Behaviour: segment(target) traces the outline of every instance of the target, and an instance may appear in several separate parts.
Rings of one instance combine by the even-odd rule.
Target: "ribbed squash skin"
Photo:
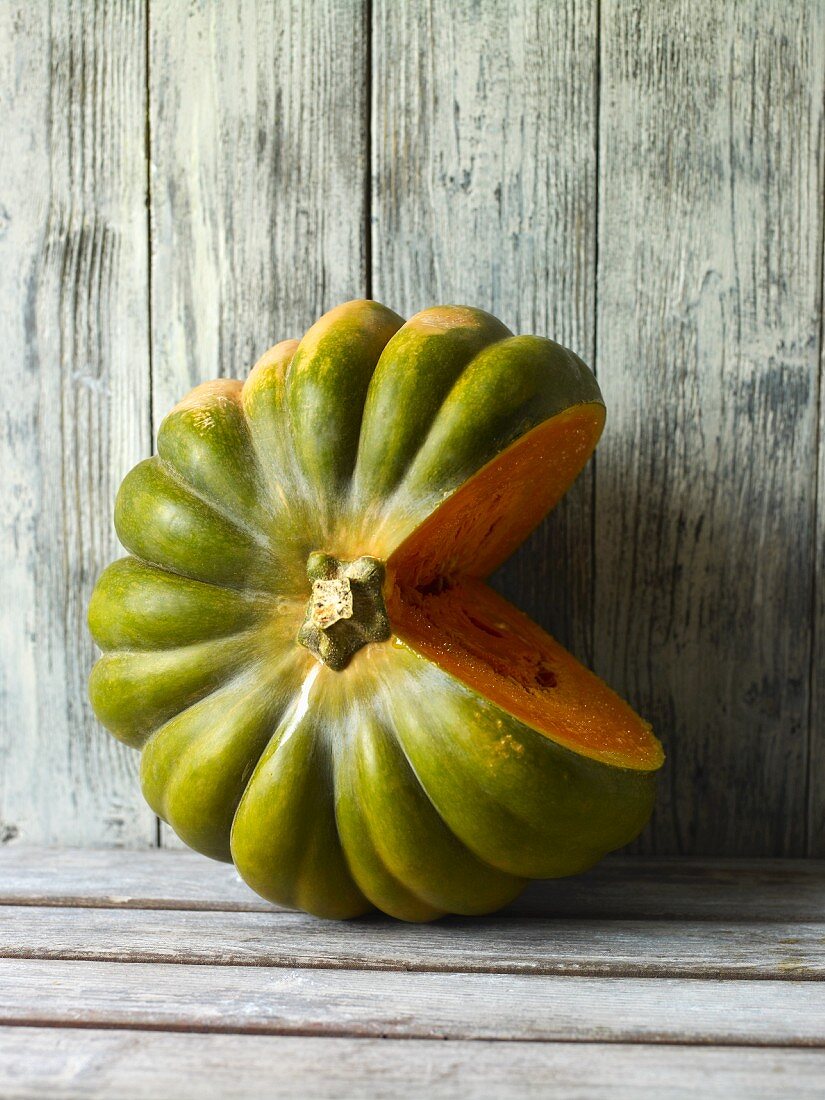
[[[265,898],[325,917],[350,918],[375,907],[407,921],[490,912],[514,898],[529,877],[569,876],[635,837],[650,816],[660,755],[624,766],[577,751],[517,718],[415,648],[408,637],[364,646],[340,673],[323,665],[296,641],[309,596],[306,559],[319,548],[347,561],[366,554],[392,565],[396,551],[466,483],[529,432],[572,407],[602,405],[593,374],[569,351],[538,337],[514,337],[490,315],[462,307],[433,308],[407,322],[375,302],[355,301],[331,310],[299,341],[286,341],[267,352],[245,382],[221,381],[196,388],[161,424],[156,456],[134,467],[122,484],[115,507],[116,532],[131,555],[114,563],[100,577],[89,607],[89,627],[103,654],[92,671],[89,694],[99,719],[115,736],[142,751],[141,779],[146,799],[189,846],[214,858],[234,861],[243,878]],[[513,549],[505,534],[496,545],[498,557]],[[497,563],[480,555],[485,575]]]

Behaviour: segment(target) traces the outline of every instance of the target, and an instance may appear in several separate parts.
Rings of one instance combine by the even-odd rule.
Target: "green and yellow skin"
[[[199,386],[166,417],[159,431],[157,454],[130,471],[117,494],[114,524],[130,556],[110,564],[98,581],[89,608],[89,627],[103,653],[90,675],[90,696],[98,718],[117,738],[142,751],[141,780],[146,800],[189,846],[213,858],[232,861],[253,889],[272,901],[329,918],[351,918],[375,908],[408,922],[495,910],[516,896],[528,878],[576,874],[637,835],[650,815],[662,750],[647,728],[612,693],[606,706],[630,741],[604,735],[584,688],[570,687],[571,726],[539,711],[543,692],[530,682],[522,709],[484,686],[499,674],[477,646],[459,668],[428,609],[451,584],[472,593],[552,506],[588,458],[603,423],[602,398],[592,373],[572,352],[539,337],[516,337],[487,313],[463,307],[430,308],[407,322],[373,301],[353,301],[327,312],[303,337],[271,348],[243,383],[225,380]],[[565,654],[556,668],[564,692],[574,660]],[[514,475],[517,452],[533,472]],[[553,458],[554,425],[559,425],[560,459]]]

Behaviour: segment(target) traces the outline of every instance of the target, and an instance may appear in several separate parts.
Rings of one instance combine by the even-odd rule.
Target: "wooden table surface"
[[[536,884],[499,916],[414,926],[377,918],[334,924],[270,906],[249,891],[231,868],[179,851],[85,851],[11,846],[0,852],[0,1097],[16,1097],[198,1097],[527,1097],[824,1097],[825,1088],[825,863],[814,861],[609,861],[579,879]]]

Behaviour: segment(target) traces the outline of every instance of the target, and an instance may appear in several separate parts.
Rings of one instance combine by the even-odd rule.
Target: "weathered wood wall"
[[[0,472],[0,836],[7,840],[43,838],[54,842],[144,844],[151,840],[155,821],[137,796],[135,755],[102,735],[87,702],[85,684],[94,650],[85,625],[85,607],[98,569],[118,550],[110,516],[119,478],[150,449],[150,401],[145,131],[146,95],[145,7],[130,0],[104,5],[38,2],[0,5],[0,376],[3,444]]]
[[[97,728],[85,699],[85,677],[93,658],[83,612],[95,575],[116,550],[110,507],[119,478],[151,445],[151,432],[172,402],[202,378],[242,374],[268,343],[301,332],[321,311],[348,297],[371,294],[405,314],[439,301],[464,301],[490,309],[518,330],[544,333],[569,344],[595,366],[609,406],[608,428],[596,460],[565,503],[500,574],[497,584],[652,718],[670,753],[657,815],[638,850],[664,854],[825,855],[825,586],[818,582],[825,545],[825,435],[821,418],[825,47],[824,0],[553,0],[243,0],[0,2],[0,315],[3,461],[0,465],[2,628],[0,632],[0,839],[152,846],[158,834],[138,794],[135,759]]]

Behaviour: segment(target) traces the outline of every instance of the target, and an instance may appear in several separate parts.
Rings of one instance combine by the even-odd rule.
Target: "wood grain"
[[[611,921],[526,918],[447,919],[429,926],[412,926],[377,918],[340,923],[319,921],[294,912],[257,912],[179,911],[175,913],[153,910],[18,906],[4,905],[1,958],[143,962],[513,974],[545,974],[618,977],[684,977],[810,980],[825,976],[825,925],[819,922],[721,924],[705,921]]]
[[[811,708],[809,726],[809,754],[807,780],[808,837],[807,854],[813,857],[825,857],[825,344],[823,340],[822,311],[825,306],[825,226],[823,229],[822,286],[819,299],[820,319],[820,375],[817,393],[819,420],[818,450],[817,507],[815,522],[815,547],[812,604]]]
[[[0,840],[140,846],[153,842],[154,823],[137,790],[136,756],[107,736],[93,717],[86,695],[86,679],[94,657],[84,610],[97,573],[118,552],[111,522],[112,499],[121,477],[148,449],[148,349],[145,133],[144,4],[127,0],[89,6],[72,0],[0,6],[0,137],[4,162],[0,178],[0,321],[4,362],[0,375],[2,458],[0,465],[0,544],[4,549],[0,580]]]
[[[564,917],[735,921],[819,921],[825,913],[825,862],[810,860],[664,860],[612,857],[585,874],[568,879],[531,883],[524,894],[499,915]],[[10,845],[0,851],[0,904],[269,912],[278,909],[252,892],[231,865],[213,862],[186,850],[122,851],[42,848]]]
[[[365,293],[365,211],[367,117],[365,4],[360,0],[246,0],[231,4],[154,4],[150,22],[150,127],[152,150],[152,262],[153,392],[155,423],[196,383],[221,376],[244,377],[262,351],[280,339],[299,336],[326,308]]]
[[[825,1046],[825,984],[812,982],[664,980],[473,974],[376,973],[371,971],[246,967],[0,960],[0,1024],[131,1028],[136,1029],[428,1039],[493,1039],[508,1041],[573,1041],[808,1046]]]
[[[413,926],[378,918],[336,924],[270,908],[247,893],[232,868],[177,851],[97,853],[11,846],[0,854],[3,938],[0,942],[0,1092],[4,1096],[186,1095],[191,1086],[199,1096],[358,1095],[533,1096],[796,1096],[815,1095],[825,1065],[800,1059],[801,1047],[825,1047],[825,925],[802,917],[807,906],[821,914],[822,865],[814,862],[609,860],[585,877],[554,885],[571,888],[566,905],[586,904],[588,882],[606,911],[622,912],[622,898],[634,894],[649,920],[525,917],[511,911],[496,917]],[[698,908],[710,920],[683,919],[699,897]],[[567,1070],[556,1056],[563,1049],[577,1054]],[[677,913],[673,920],[654,919],[658,907]],[[43,1024],[51,1040],[45,1047],[38,1040]],[[14,891],[23,893],[28,904],[13,905]],[[100,907],[77,905],[86,894]],[[739,921],[719,918],[738,909]],[[792,919],[778,918],[786,904]]]
[[[372,271],[374,295],[406,316],[434,303],[459,302],[482,307],[501,317],[515,331],[552,336],[593,363],[595,317],[597,0],[573,0],[562,4],[436,0],[426,5],[377,0],[374,4],[372,115]],[[591,478],[587,472],[554,515],[500,572],[496,583],[501,590],[586,660],[592,656]]]
[[[825,1051],[754,1048],[616,1045],[589,1043],[507,1043],[476,1041],[429,1041],[146,1033],[114,1029],[0,1028],[0,1087],[10,1100],[34,1100],[46,1094],[55,1100],[79,1097],[89,1100],[117,1095],[121,1100],[155,1100],[160,1096],[175,1096],[176,1100],[214,1100],[230,1095],[238,1100],[288,1100],[309,1094],[317,1100],[338,1100],[342,1096],[368,1096],[389,1100],[423,1094],[436,1100],[483,1100],[503,1097],[530,1100],[538,1095],[558,1100],[650,1100],[701,1095],[706,1100],[806,1100],[821,1097]]]
[[[648,716],[665,741],[669,762],[654,823],[640,847],[661,854],[804,855],[806,850],[806,788],[813,559],[816,401],[823,201],[823,81],[825,77],[825,5],[803,1],[631,3],[607,0],[602,4],[597,368],[610,413],[608,430],[599,452],[596,509],[596,669]]]

